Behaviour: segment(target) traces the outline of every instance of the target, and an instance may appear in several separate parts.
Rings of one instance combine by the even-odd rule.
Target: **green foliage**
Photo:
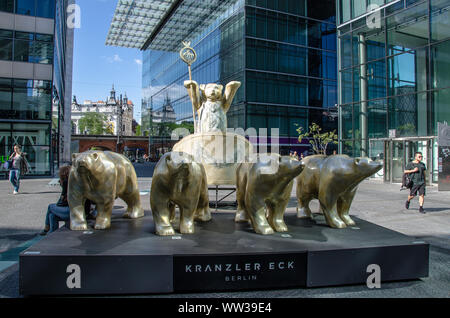
[[[58,117],[54,116],[52,116],[52,129],[53,129],[57,130],[58,128]]]
[[[309,127],[309,131],[305,132],[303,127],[299,127],[296,131],[297,131],[299,135],[298,139],[300,142],[305,138],[309,139],[309,142],[312,146],[313,150],[315,154],[326,154],[326,151],[329,144],[338,144],[338,136],[334,130],[329,132],[322,133],[322,128],[317,124],[313,122]]]
[[[167,123],[154,123],[152,124],[151,135],[154,136],[166,137],[171,136],[172,131],[173,131],[178,128],[184,128],[188,130],[191,135],[194,131],[194,127],[193,123],[188,122],[176,123],[171,123],[165,122]]]
[[[136,128],[136,136],[141,136],[142,134],[142,132],[141,125],[137,125]]]
[[[87,131],[87,134],[92,135],[103,135],[107,134],[112,135],[113,133],[113,129],[112,125],[107,122],[107,117],[106,115],[94,112],[87,112],[79,121],[79,126],[80,132]]]
[[[404,125],[398,126],[397,130],[398,130],[400,136],[412,136],[415,134],[416,130],[416,128],[414,124],[409,123]]]

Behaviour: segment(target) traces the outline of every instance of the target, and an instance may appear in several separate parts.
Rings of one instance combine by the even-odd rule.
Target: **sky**
[[[79,103],[88,100],[96,101],[105,99],[110,93],[113,83],[115,88],[117,97],[121,94],[127,94],[128,99],[134,102],[134,118],[140,123],[142,79],[142,52],[136,49],[105,46],[105,42],[118,0],[75,0],[81,11],[81,27],[75,30],[74,47],[73,78],[72,95],[76,96]]]

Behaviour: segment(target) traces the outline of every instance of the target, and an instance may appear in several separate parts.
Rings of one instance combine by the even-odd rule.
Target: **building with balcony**
[[[99,101],[85,100],[82,104],[78,103],[74,95],[71,106],[72,134],[89,134],[89,131],[82,131],[80,127],[79,120],[88,113],[98,113],[106,116],[107,124],[109,127],[112,134],[115,135],[119,134],[122,136],[133,136],[133,110],[134,106],[132,101],[128,99],[126,93],[123,98],[122,96],[116,96],[116,92],[113,85],[110,95],[104,101],[100,100]]]

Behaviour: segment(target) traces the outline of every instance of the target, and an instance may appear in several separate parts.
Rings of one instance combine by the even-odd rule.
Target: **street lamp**
[[[152,153],[151,149],[152,145],[152,135],[153,129],[152,125],[153,121],[152,115],[153,111],[152,100],[152,95],[150,98],[149,119],[149,151],[149,155],[150,157]]]
[[[120,139],[122,131],[122,118],[124,111],[123,105],[123,101],[122,94],[120,96],[119,104],[118,102],[116,110],[117,118],[117,135],[116,152],[119,153],[119,144],[121,143]]]

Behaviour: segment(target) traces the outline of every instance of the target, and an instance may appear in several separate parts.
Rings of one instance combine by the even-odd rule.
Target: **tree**
[[[311,145],[315,154],[322,154],[326,155],[327,148],[329,144],[338,144],[338,136],[334,130],[329,132],[321,133],[322,129],[319,125],[313,122],[310,126],[308,132],[304,132],[304,128],[300,127],[296,130],[299,135],[298,140],[301,142],[303,138],[308,138]]]
[[[188,130],[191,135],[194,131],[194,127],[192,123],[184,121],[181,123],[166,122],[164,123],[153,123],[151,131],[151,135],[153,136],[166,137],[170,137],[172,132],[173,131],[178,128],[184,128]]]
[[[137,125],[136,127],[136,131],[135,135],[137,136],[141,136],[142,134],[141,129],[141,125]]]
[[[113,133],[113,129],[112,125],[108,123],[106,115],[94,112],[87,112],[79,121],[79,129],[81,133],[86,132],[90,135],[103,135],[107,134],[112,135]]]

